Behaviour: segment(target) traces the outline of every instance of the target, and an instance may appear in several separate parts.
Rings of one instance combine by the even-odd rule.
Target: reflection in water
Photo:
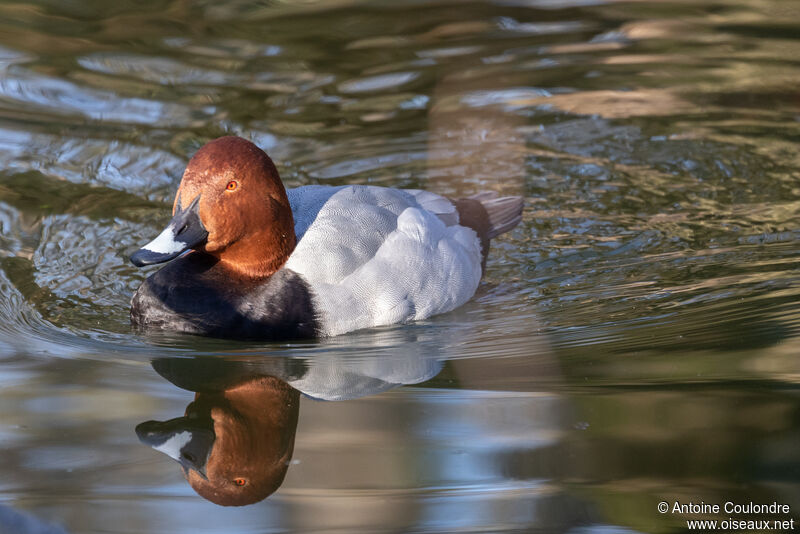
[[[168,379],[176,372],[180,375],[180,383],[194,382],[192,389],[197,392],[195,399],[187,408],[184,416],[164,422],[148,421],[137,426],[136,432],[142,442],[166,454],[180,463],[185,477],[198,494],[219,505],[240,506],[258,502],[274,492],[282,483],[293,452],[299,405],[299,392],[276,377],[242,374],[228,384],[204,382],[200,376],[209,376],[205,360],[178,360],[155,360],[152,366]],[[214,369],[219,370],[221,360],[215,360]],[[236,370],[225,369],[229,373]]]
[[[4,505],[0,505],[0,532],[10,534],[67,534],[64,529],[56,525],[49,524],[32,515],[20,512]]]
[[[216,504],[238,506],[255,503],[272,494],[282,483],[292,456],[298,419],[300,391],[316,399],[337,400],[352,399],[377,393],[402,384],[417,383],[433,377],[442,365],[430,358],[402,359],[365,359],[351,363],[333,355],[325,362],[264,356],[244,361],[210,357],[200,358],[159,358],[152,361],[153,368],[162,376],[179,387],[196,392],[195,400],[187,406],[184,416],[163,422],[149,421],[139,424],[135,430],[141,442],[177,460],[186,478],[197,493]]]

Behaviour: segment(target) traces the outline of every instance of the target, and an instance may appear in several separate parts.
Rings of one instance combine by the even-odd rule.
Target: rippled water
[[[714,2],[497,0],[491,3],[311,1],[303,2],[0,2],[0,518],[0,527],[28,534],[38,522],[68,533],[209,532],[667,532],[684,530],[686,519],[729,517],[657,513],[658,502],[773,502],[789,504],[792,514],[744,519],[790,519],[800,511],[799,299],[800,173],[800,5],[788,0],[722,0]],[[164,226],[185,162],[204,142],[229,132],[248,137],[272,154],[287,185],[363,183],[425,189],[456,196],[487,189],[526,197],[523,224],[494,242],[485,281],[470,304],[425,322],[356,333],[318,342],[265,345],[166,335],[138,336],[129,329],[128,299],[146,275],[126,259]],[[197,405],[266,374],[300,391],[297,428],[251,425],[254,434],[295,440],[283,483],[271,497],[245,508],[222,508],[197,496],[172,460],[140,443],[134,429],[141,421],[179,418],[199,390]],[[272,391],[262,384],[249,393],[256,404]]]

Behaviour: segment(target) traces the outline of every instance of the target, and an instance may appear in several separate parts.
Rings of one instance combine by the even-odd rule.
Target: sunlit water
[[[800,62],[800,6],[792,1],[644,2],[509,0],[482,3],[330,2],[72,2],[0,3],[0,527],[26,533],[44,522],[53,533],[436,532],[666,532],[683,530],[687,519],[730,517],[658,513],[660,501],[788,503],[793,513],[744,519],[788,519],[800,513],[800,337],[800,214]],[[202,143],[230,132],[250,138],[273,156],[287,185],[360,183],[426,189],[457,197],[488,189],[527,198],[522,225],[494,242],[484,283],[471,303],[425,322],[356,333],[318,342],[264,345],[130,332],[129,297],[146,275],[126,259],[164,226],[185,162]],[[262,373],[278,377],[302,392],[294,450],[283,484],[271,497],[245,508],[222,508],[203,499],[185,482],[176,462],[140,443],[134,429],[141,421],[180,418],[197,390],[221,388]],[[150,362],[174,361],[181,372],[161,377]]]

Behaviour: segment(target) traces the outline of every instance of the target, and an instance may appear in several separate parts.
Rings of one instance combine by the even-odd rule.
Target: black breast
[[[297,273],[283,268],[267,279],[253,280],[243,278],[223,268],[210,257],[197,253],[191,253],[173,261],[146,279],[134,295],[131,304],[131,321],[134,327],[145,329],[155,328],[164,330],[226,338],[262,340],[285,340],[317,337],[319,331],[309,287]]]

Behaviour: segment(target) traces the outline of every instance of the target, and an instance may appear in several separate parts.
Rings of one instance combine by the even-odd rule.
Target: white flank
[[[185,249],[186,243],[175,240],[175,235],[171,224],[153,240],[142,248],[157,253],[169,254],[180,251]]]
[[[458,213],[447,199],[429,192],[400,190],[371,186],[345,186],[341,187],[307,186],[287,191],[295,219],[295,228],[299,243],[285,266],[303,276],[311,288],[324,335],[336,335],[353,330],[425,318],[454,309],[472,297],[481,279],[481,247],[475,232],[458,224]]]
[[[180,460],[181,456],[180,452],[183,447],[191,440],[192,436],[189,431],[184,431],[179,433],[178,433],[168,439],[161,445],[153,447],[156,450],[163,453],[176,460]]]

